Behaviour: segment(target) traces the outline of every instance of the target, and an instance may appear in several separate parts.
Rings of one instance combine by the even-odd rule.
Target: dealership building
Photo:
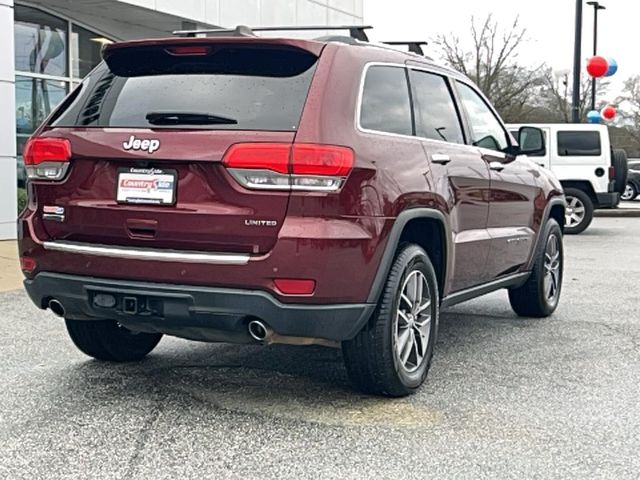
[[[11,0],[0,0],[0,149],[0,239],[16,238],[17,188],[24,182],[21,153],[26,141],[37,127],[66,95],[100,60],[100,52],[103,44],[110,41],[167,36],[174,30],[223,26],[232,27],[240,24],[252,26],[296,25],[350,25],[363,23],[363,0],[45,0],[24,2]]]

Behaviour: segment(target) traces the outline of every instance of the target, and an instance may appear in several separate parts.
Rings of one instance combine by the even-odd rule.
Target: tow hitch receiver
[[[138,312],[138,299],[135,297],[124,297],[122,302],[123,310],[124,313],[132,315],[136,315]]]

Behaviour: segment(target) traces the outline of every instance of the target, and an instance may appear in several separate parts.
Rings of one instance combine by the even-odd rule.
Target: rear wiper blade
[[[177,112],[148,112],[145,118],[150,124],[157,125],[183,125],[187,124],[192,125],[201,125],[224,124],[233,125],[238,124],[238,121],[232,118],[203,113]]]

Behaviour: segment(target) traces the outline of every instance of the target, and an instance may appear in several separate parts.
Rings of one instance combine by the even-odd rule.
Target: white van
[[[545,134],[546,148],[544,153],[529,158],[553,172],[563,185],[568,205],[566,212],[565,232],[571,234],[581,233],[591,224],[594,209],[617,207],[625,187],[628,168],[625,151],[612,149],[607,126],[595,124],[530,124],[542,129]],[[508,128],[515,138],[526,144],[526,139],[517,139],[518,129],[524,125],[510,124]]]

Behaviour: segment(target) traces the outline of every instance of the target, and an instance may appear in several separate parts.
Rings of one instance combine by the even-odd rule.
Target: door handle
[[[494,171],[500,172],[504,170],[505,166],[505,165],[500,162],[496,161],[493,161],[489,162],[489,168]]]
[[[439,164],[442,165],[446,165],[451,162],[451,159],[449,155],[445,154],[433,154],[431,158],[433,163]]]

